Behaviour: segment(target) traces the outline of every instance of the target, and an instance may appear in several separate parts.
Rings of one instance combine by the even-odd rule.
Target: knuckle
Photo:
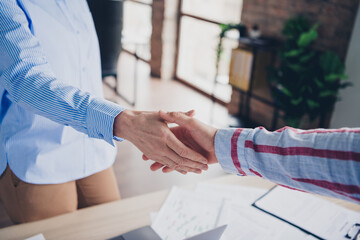
[[[182,166],[186,164],[186,160],[182,158],[178,160],[178,165]]]
[[[166,166],[172,169],[176,169],[176,167],[177,165],[171,162],[169,163],[167,163]]]
[[[178,113],[176,112],[172,112],[168,114],[172,117],[177,117],[178,115]]]
[[[185,149],[183,148],[179,150],[179,155],[183,157],[189,156],[188,155],[188,151]]]

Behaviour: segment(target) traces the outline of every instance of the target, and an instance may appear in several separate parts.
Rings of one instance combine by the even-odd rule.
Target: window
[[[237,47],[237,35],[231,38],[225,39],[223,43],[224,51],[222,55],[219,67],[219,73],[216,77],[216,52],[219,36],[221,30],[219,26],[220,23],[236,23],[240,22],[242,4],[242,0],[183,0],[181,4],[179,40],[178,51],[178,61],[176,74],[178,79],[188,82],[196,88],[205,93],[213,96],[221,101],[226,103],[230,101],[231,88],[228,84],[228,78],[231,54],[231,49]]]
[[[149,61],[151,57],[150,52],[150,40],[152,29],[152,0],[125,0],[124,3],[124,23],[122,34],[122,40],[123,48],[127,51],[133,53],[138,53],[139,57],[147,61]]]

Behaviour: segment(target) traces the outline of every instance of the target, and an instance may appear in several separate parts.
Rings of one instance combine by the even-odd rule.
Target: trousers
[[[0,200],[14,224],[35,221],[74,211],[78,209],[113,201],[121,199],[113,168],[111,167],[105,170],[79,180],[58,184],[47,184],[43,185],[26,183],[19,179],[11,170],[8,166],[5,172],[0,177]]]

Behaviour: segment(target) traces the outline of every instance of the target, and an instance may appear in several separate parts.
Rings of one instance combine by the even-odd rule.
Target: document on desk
[[[291,190],[278,186],[269,192],[254,203],[255,206],[265,211],[313,234],[322,239],[346,239],[345,236],[347,233],[355,223],[360,223],[360,215],[358,212],[352,211],[330,202],[310,194],[298,191]]]
[[[237,186],[225,185],[217,184],[199,183],[196,187],[195,192],[198,194],[205,194],[208,196],[212,196],[217,197],[221,196],[225,200],[233,200],[239,204],[249,206],[256,200],[261,196],[269,190],[258,188],[247,187]]]
[[[194,191],[198,194],[205,194],[208,196],[220,196],[224,199],[216,226],[227,225],[227,228],[222,236],[221,240],[236,240],[255,239],[259,240],[264,239],[279,239],[306,240],[315,239],[302,231],[287,224],[278,219],[274,218],[251,206],[251,204],[268,191],[267,189],[237,186],[203,183],[199,183]]]
[[[233,201],[228,200],[224,202],[218,223],[219,225],[228,224],[227,228],[222,237],[221,240],[244,240],[248,239],[265,240],[271,239],[282,240],[312,240],[316,239],[300,230],[253,207],[243,205]]]
[[[37,234],[37,235],[24,239],[27,240],[45,240],[45,236],[44,238],[43,234]]]
[[[268,190],[257,188],[209,184],[198,184],[195,191],[188,191],[176,188],[172,189],[160,212],[152,215],[153,222],[152,227],[162,239],[179,240],[207,231],[219,226],[228,225],[221,239],[222,240],[272,239],[312,240],[315,239],[300,230],[251,206],[252,203],[267,192]]]
[[[222,204],[222,200],[220,197],[214,198],[210,198],[205,195],[195,194],[194,192],[181,189],[174,187],[157,215],[152,227],[161,238],[165,240],[178,240],[187,238],[212,229],[216,227],[216,222]]]

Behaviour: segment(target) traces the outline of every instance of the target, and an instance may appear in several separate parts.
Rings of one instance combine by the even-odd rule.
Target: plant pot
[[[299,118],[297,117],[283,117],[283,119],[287,126],[295,128],[304,129],[311,129],[318,128],[320,120],[320,117],[318,117],[313,121],[311,121],[308,115],[305,115]]]

